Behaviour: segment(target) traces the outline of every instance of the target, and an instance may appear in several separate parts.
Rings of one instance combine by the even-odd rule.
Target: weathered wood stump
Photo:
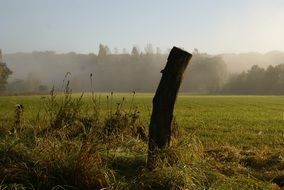
[[[152,168],[155,161],[155,151],[157,150],[166,148],[170,144],[171,134],[171,123],[173,118],[173,114],[174,106],[179,88],[183,78],[183,74],[192,56],[191,54],[187,52],[176,47],[173,47],[168,57],[167,63],[164,69],[161,71],[162,75],[160,82],[153,99],[153,106],[151,118],[149,128],[148,156],[147,165],[150,170]]]

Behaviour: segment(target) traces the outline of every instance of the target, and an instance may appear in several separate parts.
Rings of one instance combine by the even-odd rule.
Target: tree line
[[[0,92],[6,91],[4,90],[7,88],[5,88],[7,84],[7,80],[9,76],[10,74],[11,76],[12,72],[7,66],[6,63],[2,61],[2,57],[1,50],[0,51]]]
[[[260,67],[257,65],[252,66],[250,70],[231,76],[222,89],[222,92],[228,94],[248,94],[255,95],[259,94],[266,95],[284,95],[284,64],[279,64],[275,66],[269,66],[265,69]]]
[[[62,82],[64,77],[67,72],[71,73],[66,80],[70,80],[70,87],[74,92],[91,91],[90,80],[90,73],[92,73],[94,90],[100,92],[108,92],[112,91],[123,92],[153,92],[155,91],[161,76],[160,72],[165,65],[168,53],[162,53],[159,48],[154,49],[152,45],[147,45],[142,53],[138,47],[133,47],[129,53],[125,50],[121,53],[111,53],[109,46],[100,44],[98,53],[82,54],[73,53],[59,54],[50,51],[44,52],[22,53],[5,56],[7,64],[0,64],[0,91],[10,93],[45,93],[54,86],[58,90],[62,90]],[[221,56],[214,56],[199,52],[195,49],[189,66],[184,75],[184,79],[180,91],[197,94],[284,94],[284,89],[282,83],[284,83],[283,65],[271,66],[267,68],[262,68],[256,65],[251,67],[248,71],[237,74],[230,74],[224,61]],[[10,78],[7,83],[8,76]],[[7,68],[11,66],[11,69]]]

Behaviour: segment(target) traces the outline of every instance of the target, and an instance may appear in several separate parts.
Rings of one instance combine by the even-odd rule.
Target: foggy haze
[[[258,53],[252,53],[232,54],[221,54],[221,56],[227,65],[228,67],[228,71],[232,73],[239,73],[243,71],[245,71],[249,69],[254,65],[258,65],[265,68],[269,66],[270,65],[275,65],[279,64],[284,63],[284,52],[276,51],[272,51],[264,54]]]
[[[75,92],[91,91],[89,74],[93,72],[95,91],[108,91],[129,92],[133,91],[144,92],[154,92],[161,76],[160,72],[165,65],[168,54],[158,52],[160,48],[155,48],[149,44],[142,53],[137,47],[137,52],[126,52],[123,54],[112,54],[107,46],[102,46],[102,50],[95,54],[78,54],[73,52],[65,54],[59,54],[51,51],[43,52],[4,54],[4,60],[13,73],[8,80],[7,90],[11,93],[30,93],[47,92],[54,86],[58,91],[62,90],[62,82],[64,77],[67,72],[71,73],[67,80],[70,80],[71,89]],[[256,53],[230,54],[210,55],[193,51],[193,58],[185,74],[184,81],[180,91],[195,93],[217,93],[227,81],[232,74],[237,74],[248,71],[253,65],[257,65],[262,68],[266,68],[270,65],[274,66],[284,63],[284,53],[275,51],[264,54]]]

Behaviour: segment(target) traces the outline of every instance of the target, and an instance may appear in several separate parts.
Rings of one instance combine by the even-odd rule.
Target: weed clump
[[[117,103],[114,113],[112,109],[113,105],[112,106],[113,98],[113,93],[111,93],[110,102],[110,107],[104,122],[103,130],[103,134],[106,138],[110,138],[119,136],[123,135],[127,137],[128,136],[141,139],[143,141],[147,141],[147,138],[145,126],[141,123],[138,107],[133,108],[133,101],[135,93],[136,92],[133,92],[133,96],[132,98],[130,107],[128,111],[124,109],[125,98],[123,97],[121,102]],[[109,97],[107,95],[107,102],[108,102]],[[107,103],[107,104],[109,108],[109,103]]]
[[[51,91],[50,96],[45,104],[45,111],[49,120],[50,125],[48,130],[55,130],[66,126],[67,127],[71,126],[76,121],[79,116],[82,106],[82,100],[83,94],[78,98],[72,98],[71,93],[69,92],[67,86],[65,92],[64,90],[64,94],[60,102],[56,100],[56,96],[54,93],[54,87]]]
[[[17,133],[21,128],[22,123],[22,119],[24,108],[25,107],[21,104],[16,104],[15,107],[15,111],[14,126],[14,131],[12,132]]]

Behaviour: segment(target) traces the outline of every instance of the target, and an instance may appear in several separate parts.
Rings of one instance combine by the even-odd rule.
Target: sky
[[[112,52],[116,47],[120,52],[124,48],[130,52],[133,46],[138,46],[142,51],[148,43],[165,51],[174,46],[182,47],[191,53],[195,47],[201,52],[206,52],[211,54],[257,52],[263,53],[276,50],[284,52],[284,0],[278,0],[0,0],[0,47],[4,53],[43,51],[55,51],[59,53],[75,52],[82,53],[97,53],[100,43],[108,45]]]

